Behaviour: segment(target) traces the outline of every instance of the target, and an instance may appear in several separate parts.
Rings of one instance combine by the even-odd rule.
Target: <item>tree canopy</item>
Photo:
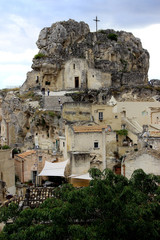
[[[63,240],[95,240],[99,239],[116,240],[155,239],[160,239],[160,196],[159,177],[150,174],[146,174],[140,169],[134,172],[130,180],[120,175],[116,175],[111,171],[106,169],[102,172],[97,169],[91,169],[90,173],[93,179],[88,187],[80,188],[75,188],[69,184],[65,184],[54,191],[54,197],[47,200],[37,208],[33,209],[28,208],[22,211],[16,205],[12,204],[8,207],[0,208],[0,221],[7,222],[8,219],[13,219],[13,224],[6,224],[0,235],[0,240],[33,240],[37,239],[42,240],[52,240],[56,239]]]

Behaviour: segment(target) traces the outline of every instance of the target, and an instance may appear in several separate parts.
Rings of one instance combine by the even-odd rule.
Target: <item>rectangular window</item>
[[[47,81],[46,80],[45,85],[50,85],[50,83],[51,82]]]
[[[75,77],[75,88],[79,88],[79,77]]]
[[[95,149],[99,148],[99,144],[96,140],[96,142],[94,142],[94,149]]]
[[[32,183],[34,183],[35,185],[37,176],[37,171],[32,171]]]
[[[63,142],[63,147],[65,147],[65,142]]]
[[[39,156],[39,162],[42,162],[42,156]]]
[[[99,120],[103,120],[103,112],[99,112]]]

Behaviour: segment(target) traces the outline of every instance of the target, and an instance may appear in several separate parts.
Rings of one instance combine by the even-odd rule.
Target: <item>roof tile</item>
[[[17,154],[18,157],[23,158],[24,158],[28,156],[36,153],[36,151],[34,150],[30,150],[19,154]]]

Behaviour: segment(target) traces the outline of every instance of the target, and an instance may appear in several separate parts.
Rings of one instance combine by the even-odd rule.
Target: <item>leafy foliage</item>
[[[43,53],[39,53],[35,55],[34,58],[34,59],[38,59],[46,57]]]
[[[127,136],[128,134],[128,130],[126,129],[119,129],[121,130],[116,130],[116,133],[121,136]]]
[[[66,184],[56,189],[54,193],[54,198],[48,199],[38,208],[32,210],[28,208],[20,212],[17,205],[11,205],[7,208],[0,208],[0,220],[5,222],[12,217],[13,224],[6,225],[0,235],[0,240],[17,240],[21,239],[26,240],[33,240],[37,239],[42,240],[66,239],[77,240],[91,240],[104,239],[123,240],[160,239],[160,189],[158,185],[160,180],[157,176],[145,174],[141,169],[134,172],[130,180],[127,179],[123,176],[116,175],[111,171],[106,169],[102,172],[97,169],[91,169],[90,173],[93,179],[88,187],[76,189],[71,184]]]
[[[108,34],[107,38],[108,36],[108,39],[117,41],[118,37],[117,34],[113,33],[109,33],[111,34]]]
[[[29,99],[33,101],[39,101],[40,100],[40,96],[35,94],[34,91],[30,90],[25,93],[19,96],[20,99],[23,100]]]
[[[3,145],[2,148],[3,150],[8,149],[10,149],[10,146],[6,145]]]
[[[106,30],[101,29],[97,31],[99,32],[98,33],[106,34]]]

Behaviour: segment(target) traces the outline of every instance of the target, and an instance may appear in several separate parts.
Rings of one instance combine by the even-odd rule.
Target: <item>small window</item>
[[[157,117],[156,125],[157,124],[159,123],[159,117]]]
[[[47,81],[46,80],[45,85],[50,85],[50,83],[51,82]]]
[[[75,64],[73,64],[73,69],[75,69]]]
[[[75,77],[75,88],[79,88],[79,77]]]
[[[99,120],[103,120],[103,112],[99,112]]]
[[[39,162],[42,162],[42,156],[39,156]]]
[[[122,124],[121,127],[122,129],[126,129],[126,125],[124,124]]]
[[[63,142],[63,147],[65,147],[65,142]]]
[[[39,76],[37,76],[36,79],[36,83],[40,82],[39,81]]]
[[[102,100],[106,100],[106,96],[104,95],[102,95]]]
[[[99,148],[99,144],[96,140],[96,142],[94,142],[94,149],[95,149]]]
[[[115,119],[118,119],[118,117],[119,116],[115,115]]]

